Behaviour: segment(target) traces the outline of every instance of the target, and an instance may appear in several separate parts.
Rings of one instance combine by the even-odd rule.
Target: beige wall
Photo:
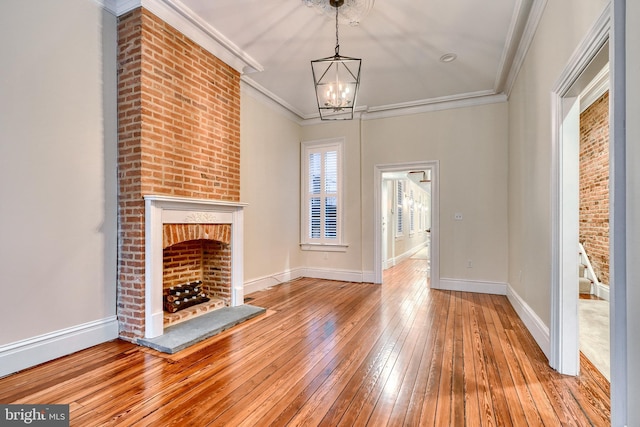
[[[362,272],[362,231],[360,221],[361,210],[360,191],[360,156],[362,143],[361,138],[360,122],[358,120],[348,121],[325,122],[318,125],[302,126],[302,140],[307,141],[319,140],[328,138],[345,137],[344,158],[344,189],[343,200],[345,205],[344,216],[344,239],[348,247],[346,252],[327,252],[303,251],[303,259],[306,267],[357,273]]]
[[[0,17],[0,59],[0,147],[0,255],[1,289],[9,295],[2,308],[3,325],[0,329],[0,345],[17,341],[111,317],[116,314],[116,172],[115,99],[116,77],[115,48],[116,38],[115,17],[105,12],[97,2],[82,0],[38,1],[9,0],[3,2]]]
[[[241,130],[240,201],[248,204],[244,211],[244,257],[245,261],[244,276],[245,282],[279,274],[302,266],[302,256],[299,249],[300,179],[300,147],[301,133],[300,126],[263,102],[256,99],[250,88],[242,86],[241,97]],[[274,279],[270,284],[278,283]]]
[[[487,105],[448,110],[398,117],[363,121],[362,178],[362,191],[363,267],[365,271],[373,270],[374,257],[373,253],[374,165],[438,160],[440,164],[440,277],[444,278],[498,282],[507,282],[507,103]],[[463,214],[463,221],[454,221],[453,216],[456,211]],[[472,260],[474,268],[467,268],[467,260]]]
[[[245,282],[296,267],[371,275],[374,268],[374,205],[373,165],[440,160],[441,278],[505,283],[507,278],[507,105],[503,103],[375,120],[327,122],[300,127],[300,139],[306,141],[345,136],[345,211],[346,241],[349,246],[346,253],[299,251],[299,147],[296,124],[276,114],[262,102],[245,95],[242,106],[242,201],[251,204],[246,210],[247,224],[245,231]],[[276,184],[276,178],[288,183],[289,192],[277,196],[282,200],[271,200],[273,196],[262,188],[255,188],[252,183]],[[453,221],[454,212],[464,213],[463,221]],[[267,217],[276,223],[263,228]],[[275,163],[276,176],[272,172],[268,163]],[[273,239],[279,234],[285,230],[286,238]],[[261,243],[251,240],[254,235],[260,235]],[[473,268],[467,268],[468,259],[473,262]],[[259,202],[260,214],[253,211]],[[289,217],[277,219],[283,213]],[[289,213],[285,213],[284,206],[289,207]],[[268,255],[262,251],[268,247]]]
[[[546,325],[550,326],[551,230],[551,91],[573,52],[602,12],[607,2],[600,0],[549,0],[535,36],[511,93],[509,103],[509,281],[516,292],[530,306]]]

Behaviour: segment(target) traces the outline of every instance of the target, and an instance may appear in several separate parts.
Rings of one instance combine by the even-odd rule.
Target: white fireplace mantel
[[[164,331],[163,320],[162,287],[163,273],[163,224],[174,223],[202,223],[231,224],[231,307],[244,304],[243,275],[243,209],[247,204],[222,201],[152,195],[144,196],[145,204],[145,338],[152,338],[162,335]]]

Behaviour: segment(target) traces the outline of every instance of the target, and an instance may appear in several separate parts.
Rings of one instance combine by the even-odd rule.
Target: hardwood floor
[[[610,425],[609,384],[586,359],[581,358],[582,374],[578,377],[562,376],[550,369],[546,359],[504,296],[430,290],[426,283],[426,261],[410,259],[385,272],[384,285],[301,279],[251,294],[251,304],[268,308],[267,313],[174,355],[163,354],[119,340],[106,343],[1,379],[0,384],[0,403],[70,403],[71,425],[226,426],[302,425],[307,426],[481,426],[488,425],[507,426]]]

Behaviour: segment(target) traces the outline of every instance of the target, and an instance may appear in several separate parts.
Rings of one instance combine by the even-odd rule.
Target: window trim
[[[346,252],[348,246],[344,240],[344,190],[345,186],[344,169],[344,155],[345,137],[327,139],[306,141],[301,142],[301,171],[300,226],[300,249],[310,251],[341,252]],[[337,226],[335,242],[320,241],[310,238],[308,234],[309,220],[307,209],[309,201],[308,193],[309,183],[309,164],[308,159],[309,153],[321,150],[331,149],[335,148],[338,153],[337,170],[338,187],[336,196],[337,198]]]

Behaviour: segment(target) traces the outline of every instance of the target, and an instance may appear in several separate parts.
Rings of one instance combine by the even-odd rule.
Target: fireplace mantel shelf
[[[167,205],[175,204],[183,208],[190,204],[196,205],[200,207],[206,205],[235,208],[245,207],[249,204],[241,202],[234,202],[208,199],[188,198],[183,197],[160,195],[144,195],[144,201],[152,201],[156,203],[161,203]]]

